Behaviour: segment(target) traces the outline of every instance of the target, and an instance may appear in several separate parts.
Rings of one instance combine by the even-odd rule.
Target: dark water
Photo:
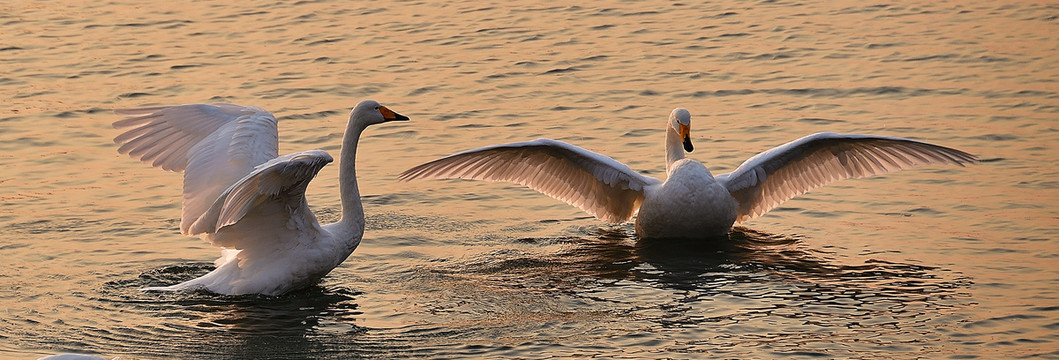
[[[579,4],[301,1],[288,3],[202,1],[193,3],[91,2],[68,4],[17,1],[0,7],[0,290],[0,358],[28,358],[73,351],[127,359],[182,358],[496,358],[596,357],[616,358],[1059,358],[1059,169],[1059,51],[1059,6],[985,1],[916,3],[801,2],[603,2]],[[375,98],[413,121],[372,127],[361,142],[358,170],[369,222],[364,241],[352,257],[312,289],[279,297],[221,296],[205,293],[142,293],[139,287],[181,282],[209,271],[218,252],[205,242],[178,234],[181,176],[146,167],[116,153],[113,107],[225,101],[268,108],[280,118],[281,153],[320,147],[337,154],[348,108],[363,98]],[[549,136],[606,154],[649,175],[664,176],[662,129],[670,109],[681,106],[693,112],[694,154],[716,174],[729,171],[753,154],[809,133],[824,131],[905,136],[977,153],[984,161],[972,167],[933,167],[839,183],[813,191],[735,230],[728,241],[713,243],[638,243],[630,224],[607,225],[557,201],[518,186],[464,181],[396,182],[396,174],[416,164],[470,147]],[[328,166],[309,187],[309,201],[324,223],[337,217],[337,166]]]

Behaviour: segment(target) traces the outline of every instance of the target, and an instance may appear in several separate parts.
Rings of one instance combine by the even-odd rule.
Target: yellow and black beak
[[[690,125],[679,124],[679,134],[683,142],[683,147],[686,152],[692,152],[694,148],[690,138]]]
[[[403,115],[397,113],[391,110],[384,106],[380,106],[378,109],[387,121],[406,121],[410,119]]]

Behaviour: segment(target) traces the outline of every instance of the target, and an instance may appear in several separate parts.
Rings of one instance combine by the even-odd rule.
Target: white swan
[[[184,172],[181,232],[187,235],[198,235],[222,249],[222,256],[215,261],[216,269],[201,277],[172,286],[144,288],[164,291],[199,288],[222,294],[253,294],[276,295],[312,285],[347,258],[360,243],[364,228],[364,215],[355,175],[355,160],[358,141],[367,126],[394,120],[409,120],[370,99],[356,105],[351,111],[342,146],[339,176],[342,216],[338,222],[321,226],[308,206],[304,194],[307,185],[323,166],[334,160],[324,150],[313,150],[278,156],[277,119],[260,107],[246,107],[230,104],[200,104],[121,110],[115,112],[129,117],[112,124],[115,128],[128,130],[113,140],[120,145],[119,152],[166,170]]]
[[[958,150],[908,139],[881,136],[820,133],[804,137],[753,156],[732,172],[715,177],[699,162],[685,158],[685,153],[693,150],[690,135],[690,112],[678,107],[670,114],[665,141],[668,178],[664,181],[640,174],[611,158],[563,142],[547,139],[488,146],[462,152],[413,167],[399,175],[402,181],[424,178],[455,178],[512,182],[521,184],[577,207],[606,222],[617,223],[627,221],[638,211],[635,228],[640,238],[700,238],[726,235],[735,222],[742,222],[764,214],[790,198],[838,180],[870,176],[926,164],[963,164],[975,162],[975,156]]]

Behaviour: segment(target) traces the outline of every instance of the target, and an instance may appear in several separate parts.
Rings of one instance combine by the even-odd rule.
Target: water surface
[[[294,358],[494,357],[719,358],[1046,358],[1059,356],[1059,181],[1059,60],[1059,6],[985,1],[935,2],[595,2],[575,5],[512,1],[503,4],[357,1],[231,2],[206,0],[191,3],[94,1],[73,4],[14,1],[0,6],[0,289],[0,358],[30,358],[64,351],[128,359],[289,357]],[[369,224],[362,247],[315,288],[275,298],[187,293],[141,293],[142,286],[176,283],[206,273],[219,253],[205,242],[178,234],[181,175],[147,167],[116,153],[113,108],[220,101],[265,107],[280,118],[281,153],[318,148],[337,154],[349,106],[372,97],[413,120],[372,127],[361,141],[358,172]],[[606,225],[569,206],[518,186],[464,181],[395,182],[399,171],[466,148],[548,136],[606,154],[652,176],[664,176],[662,137],[666,115],[677,105],[693,112],[694,158],[705,162],[715,174],[729,171],[752,154],[819,130],[905,136],[977,153],[985,161],[972,167],[932,167],[840,183],[808,193],[734,231],[730,244],[638,244],[631,225]],[[323,222],[337,218],[337,165],[326,167],[309,187],[309,201]]]

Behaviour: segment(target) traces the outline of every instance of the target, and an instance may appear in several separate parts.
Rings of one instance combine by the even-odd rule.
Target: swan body
[[[654,187],[649,187],[645,193],[644,200],[639,209],[635,224],[637,233],[656,238],[675,238],[684,237],[688,234],[702,234],[706,236],[726,234],[735,222],[737,216],[738,204],[723,185],[717,182],[707,168],[699,162],[689,159],[677,160],[672,169],[671,174],[664,183]]]
[[[973,155],[955,149],[908,139],[884,136],[818,133],[795,140],[753,156],[732,172],[713,176],[706,166],[685,156],[694,149],[690,136],[691,113],[682,108],[672,110],[666,128],[666,180],[661,180],[638,173],[616,160],[564,142],[546,139],[495,145],[464,151],[413,167],[399,175],[402,181],[425,178],[458,178],[519,183],[573,205],[606,222],[621,223],[636,215],[635,229],[640,238],[701,238],[725,236],[733,225],[762,215],[789,199],[813,189],[842,179],[866,177],[928,164],[953,164],[961,166],[978,161]]]
[[[197,235],[222,249],[221,257],[215,261],[216,269],[205,275],[176,285],[143,289],[162,291],[203,288],[216,293],[232,295],[247,294],[277,295],[313,285],[347,258],[360,243],[364,228],[364,216],[355,175],[355,160],[358,141],[366,126],[391,121],[409,119],[371,100],[365,100],[356,105],[351,112],[343,140],[339,177],[343,217],[337,222],[321,226],[305,200],[305,189],[322,167],[334,160],[324,150],[311,150],[279,156],[277,122],[275,117],[264,109],[230,104],[199,104],[120,110],[115,112],[128,117],[114,123],[114,127],[126,131],[115,138],[120,152],[165,170],[185,172],[180,230],[186,235]]]

